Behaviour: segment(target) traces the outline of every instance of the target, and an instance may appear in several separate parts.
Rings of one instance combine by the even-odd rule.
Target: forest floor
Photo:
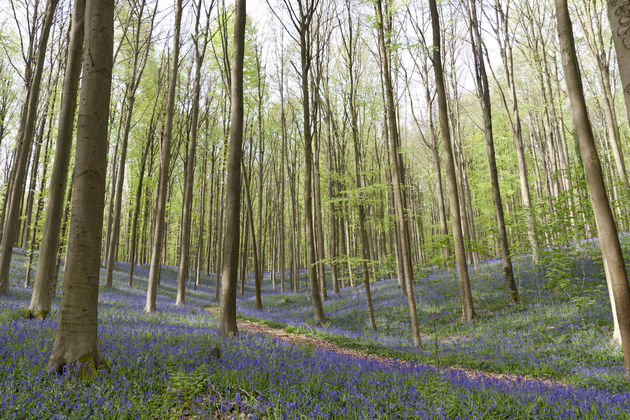
[[[127,287],[128,263],[116,263],[113,288],[101,287],[99,295],[99,348],[111,369],[101,371],[90,381],[77,381],[71,369],[59,377],[45,372],[53,340],[59,301],[54,299],[52,316],[45,320],[24,320],[31,290],[24,286],[26,254],[16,250],[11,269],[11,295],[0,300],[0,418],[198,418],[202,419],[231,418],[459,418],[601,418],[630,419],[630,386],[623,378],[622,351],[608,343],[611,320],[601,265],[594,248],[548,250],[540,267],[532,269],[526,258],[514,259],[523,305],[506,306],[500,265],[491,260],[470,272],[478,318],[473,324],[460,324],[456,281],[448,271],[420,268],[414,287],[424,345],[419,350],[411,346],[406,305],[395,280],[379,280],[371,284],[378,329],[371,330],[365,310],[365,296],[362,286],[342,288],[338,293],[329,293],[324,308],[328,322],[315,326],[305,278],[300,275],[301,292],[281,294],[271,286],[268,272],[263,285],[263,311],[255,310],[253,279],[248,277],[238,298],[239,337],[227,338],[219,333],[214,298],[215,275],[203,273],[200,286],[187,290],[185,307],[175,307],[177,267],[163,267],[155,314],[143,314],[148,272],[146,264],[136,268],[133,287]],[[219,359],[211,349],[220,348]]]
[[[408,360],[380,355],[356,350],[348,347],[344,347],[322,338],[309,334],[289,332],[281,328],[273,328],[263,322],[258,322],[247,319],[237,319],[238,330],[256,334],[264,334],[289,343],[301,346],[305,346],[333,352],[360,360],[369,360],[384,363],[392,363],[403,367],[418,365],[417,363]],[[530,381],[556,387],[557,386],[569,388],[571,386],[562,382],[519,375],[496,373],[450,366],[428,365],[440,372],[445,371],[461,373],[470,379],[494,379],[509,383]],[[218,317],[218,306],[205,307],[207,312]],[[432,343],[425,343],[426,346]],[[425,334],[424,338],[429,338]]]

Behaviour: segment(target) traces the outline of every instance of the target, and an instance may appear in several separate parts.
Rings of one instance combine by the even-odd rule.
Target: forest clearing
[[[630,181],[627,158],[630,135],[630,3],[622,0],[5,0],[0,3],[0,418],[167,418],[426,419],[630,418],[630,287],[626,262],[630,260]]]

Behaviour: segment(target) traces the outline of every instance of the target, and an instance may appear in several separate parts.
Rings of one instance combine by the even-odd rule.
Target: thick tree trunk
[[[108,120],[111,88],[114,0],[90,0],[86,8],[86,22],[85,26],[86,50],[91,53],[85,55],[77,131],[76,161],[74,175],[75,179],[67,263],[65,273],[63,297],[60,304],[58,325],[48,365],[49,370],[61,373],[64,366],[76,363],[86,363],[90,371],[102,362],[97,341],[98,318],[97,314],[101,247],[106,172]]]
[[[571,22],[566,0],[556,0],[556,11],[560,49],[562,53],[562,61],[570,104],[570,110],[577,137],[584,166],[603,256],[614,298],[616,314],[618,319],[624,356],[624,368],[626,377],[630,377],[630,288],[628,284],[627,272],[619,240],[614,218],[610,206],[603,178],[601,165],[597,152],[583,93],[583,88],[576,53]]]
[[[229,150],[227,160],[227,173],[225,206],[226,210],[224,227],[222,281],[219,322],[221,333],[226,334],[238,334],[236,319],[236,299],[237,277],[240,228],[238,220],[240,216],[242,147],[244,110],[243,99],[243,69],[246,15],[246,0],[235,0],[233,47],[231,73],[231,125]]]

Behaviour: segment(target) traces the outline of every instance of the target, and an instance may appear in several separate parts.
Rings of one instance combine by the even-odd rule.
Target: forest
[[[626,261],[630,261],[630,179],[627,168],[630,133],[630,2],[619,0],[1,0],[0,5],[0,419],[229,419],[497,419],[559,418],[630,419],[630,290]]]

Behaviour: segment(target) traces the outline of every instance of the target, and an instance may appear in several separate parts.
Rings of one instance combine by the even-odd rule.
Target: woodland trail
[[[305,346],[311,346],[317,349],[331,351],[360,360],[369,360],[402,366],[424,366],[429,365],[437,369],[439,374],[450,373],[460,373],[471,379],[486,381],[498,381],[517,384],[525,382],[538,383],[544,386],[553,387],[561,386],[567,388],[572,388],[572,386],[562,382],[553,380],[520,375],[497,373],[451,366],[438,366],[426,363],[420,363],[412,361],[367,353],[337,345],[321,338],[288,332],[281,329],[271,327],[265,324],[248,320],[237,319],[238,331],[246,331],[250,333],[263,334],[294,344]],[[218,317],[218,307],[207,307],[205,311]]]

